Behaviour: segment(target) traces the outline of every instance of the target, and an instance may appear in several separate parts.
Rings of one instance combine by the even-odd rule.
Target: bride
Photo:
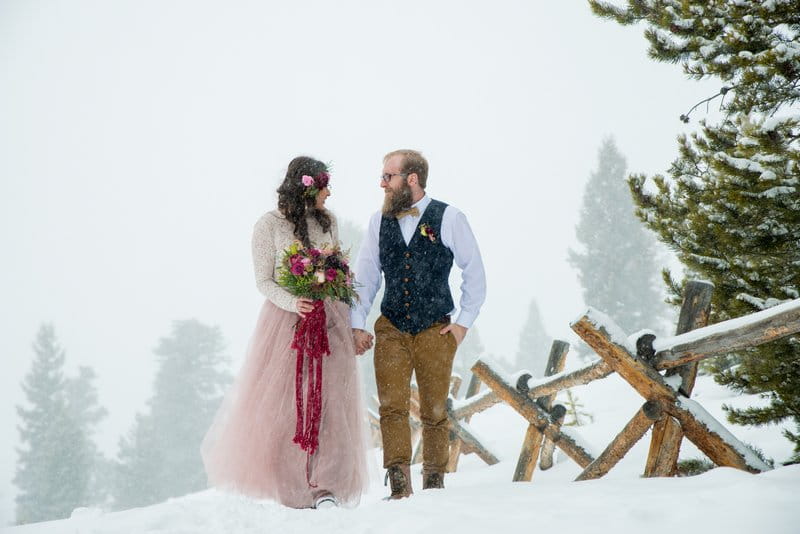
[[[324,163],[308,157],[297,157],[290,162],[284,181],[278,189],[278,209],[266,213],[255,223],[252,245],[256,282],[259,290],[266,297],[240,373],[222,405],[202,444],[202,455],[210,484],[260,498],[268,498],[293,508],[316,508],[357,504],[367,484],[365,441],[362,434],[364,418],[348,304],[326,299],[325,306],[330,353],[322,359],[322,405],[317,448],[311,455],[293,441],[296,425],[296,353],[291,347],[296,323],[313,309],[313,300],[292,295],[276,282],[282,253],[296,240],[306,247],[338,244],[338,230],[335,216],[324,207],[330,193],[328,169]]]

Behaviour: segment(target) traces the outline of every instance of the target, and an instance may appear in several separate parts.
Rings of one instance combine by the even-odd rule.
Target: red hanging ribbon
[[[295,388],[296,392],[296,431],[293,441],[308,453],[308,461],[317,449],[322,407],[322,357],[330,354],[327,330],[327,320],[323,301],[315,300],[312,311],[298,321],[295,327],[295,332],[291,348],[295,350],[297,355]],[[304,362],[307,362],[307,393],[304,407],[302,390]],[[307,464],[307,479],[309,474]]]

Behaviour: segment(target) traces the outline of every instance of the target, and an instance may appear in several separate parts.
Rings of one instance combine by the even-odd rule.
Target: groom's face
[[[412,203],[412,192],[405,176],[401,174],[403,160],[401,155],[395,155],[384,162],[383,173],[384,176],[390,176],[389,180],[382,180],[380,185],[384,189],[385,197],[383,207],[383,213],[387,215],[394,215],[411,207]]]

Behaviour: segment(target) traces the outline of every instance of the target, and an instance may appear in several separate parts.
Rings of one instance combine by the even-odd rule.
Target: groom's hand
[[[373,336],[364,330],[355,328],[352,329],[353,333],[354,341],[357,355],[361,355],[371,348],[373,343]]]
[[[461,344],[467,332],[467,328],[455,323],[451,323],[443,328],[440,332],[441,335],[445,335],[449,332],[452,332],[457,342],[457,347]]]

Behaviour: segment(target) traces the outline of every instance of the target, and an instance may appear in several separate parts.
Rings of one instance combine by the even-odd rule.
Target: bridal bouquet
[[[329,299],[342,301],[352,306],[357,297],[354,287],[354,279],[349,267],[347,254],[337,246],[324,246],[320,248],[305,248],[298,241],[285,250],[278,273],[279,277],[278,283],[295,296],[310,298],[314,300],[322,300]]]
[[[304,248],[301,243],[295,242],[284,252],[278,272],[278,282],[295,296],[314,299],[313,310],[296,322],[291,348],[296,351],[295,397],[296,411],[296,429],[293,441],[308,453],[308,459],[318,448],[322,401],[322,361],[324,356],[330,355],[324,299],[343,301],[352,306],[357,297],[354,287],[354,280],[348,264],[347,255],[338,247]],[[309,472],[307,463],[306,475],[308,483],[312,485]],[[302,389],[305,380],[307,387],[305,398]]]

